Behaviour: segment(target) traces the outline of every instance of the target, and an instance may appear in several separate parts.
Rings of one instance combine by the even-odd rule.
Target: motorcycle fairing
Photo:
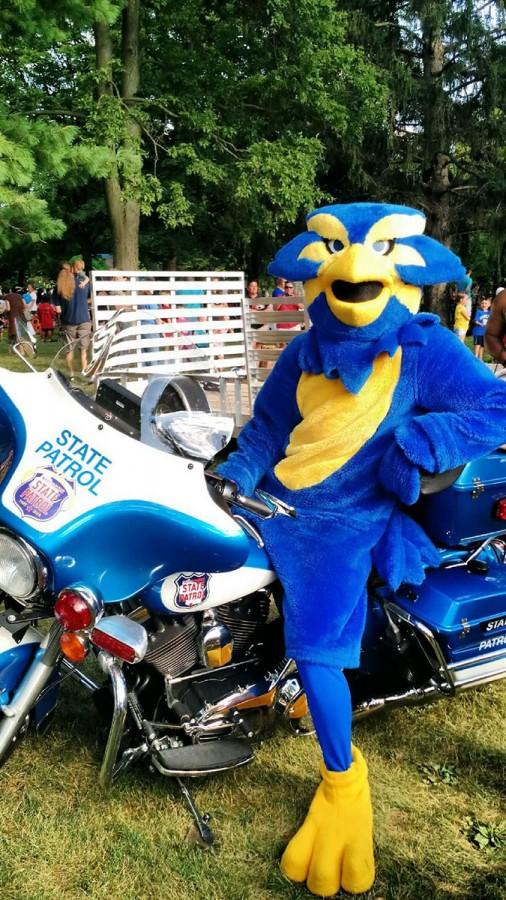
[[[32,527],[43,533],[49,533],[73,521],[85,513],[102,505],[122,500],[127,484],[129,497],[162,504],[181,513],[195,517],[228,533],[239,533],[240,529],[210,498],[205,481],[203,465],[147,446],[99,421],[75,400],[54,372],[20,374],[2,370],[1,377],[0,407],[6,402],[16,406],[24,423],[26,438],[24,449],[8,485],[4,486],[2,504],[6,509],[19,514],[19,509],[14,500],[15,491],[33,471],[41,469],[52,470],[69,484],[69,502],[64,504],[55,519],[30,518]]]
[[[4,393],[0,407],[0,494],[22,454],[26,439],[26,431],[23,418]]]
[[[0,407],[18,409],[26,434],[22,452],[1,489],[0,522],[23,537],[52,561],[55,590],[81,580],[108,602],[126,599],[165,575],[183,567],[214,572],[235,569],[245,561],[249,550],[248,538],[237,522],[214,502],[208,492],[202,464],[158,451],[118,432],[98,420],[74,400],[54,372],[17,375],[3,370]],[[63,487],[60,495],[52,481]],[[81,476],[91,471],[93,480]]]
[[[40,644],[40,634],[30,626],[18,643],[6,628],[0,626],[0,707],[9,703],[11,696],[35,655]]]

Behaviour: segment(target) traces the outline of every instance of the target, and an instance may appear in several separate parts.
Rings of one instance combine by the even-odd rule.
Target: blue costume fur
[[[457,280],[465,273],[456,255],[424,234],[424,216],[416,210],[379,203],[326,206],[308,216],[308,231],[284,246],[269,267],[270,274],[303,281],[312,327],[288,344],[256,399],[253,417],[239,435],[238,448],[219,469],[220,474],[235,481],[244,495],[263,488],[296,508],[297,518],[278,517],[257,523],[284,589],[286,652],[299,663],[327,769],[340,773],[351,765],[351,709],[341,669],[358,666],[366,609],[366,583],[373,565],[394,590],[402,582],[421,583],[426,566],[438,564],[438,552],[405,507],[415,503],[420,491],[420,470],[436,474],[478,457],[506,440],[506,384],[496,379],[435,316],[417,313],[422,285]]]

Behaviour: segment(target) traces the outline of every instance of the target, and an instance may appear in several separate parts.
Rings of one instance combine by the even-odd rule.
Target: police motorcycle
[[[185,779],[244,765],[254,757],[251,741],[278,716],[295,735],[312,731],[305,696],[294,662],[283,655],[281,590],[255,525],[255,516],[296,515],[296,511],[264,492],[252,498],[239,496],[233,484],[217,477],[206,467],[231,439],[234,421],[210,413],[206,395],[196,380],[183,376],[151,378],[140,400],[122,386],[99,376],[115,328],[114,315],[98,337],[100,348],[88,370],[100,382],[94,400],[52,367],[39,373],[30,362],[27,374],[0,370],[0,760],[4,762],[30,724],[41,730],[57,704],[60,682],[69,675],[89,690],[110,725],[99,776],[104,787],[134,763],[146,762],[150,770],[176,779],[194,818],[199,838],[206,845],[214,841],[207,817],[198,810]],[[460,469],[424,480],[424,493],[414,513],[440,548],[440,568],[430,570],[422,586],[403,585],[394,594],[372,575],[360,670],[348,672],[356,719],[392,706],[422,703],[506,676],[506,454],[499,450]],[[104,678],[96,680],[81,669],[81,663],[94,654]]]

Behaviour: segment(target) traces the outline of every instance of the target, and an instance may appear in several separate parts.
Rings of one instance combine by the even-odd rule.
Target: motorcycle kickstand
[[[188,788],[181,778],[176,776],[176,780],[186,803],[190,810],[193,817],[196,828],[197,828],[201,844],[204,848],[209,849],[214,845],[215,839],[214,833],[208,824],[210,818],[209,814],[201,814]]]

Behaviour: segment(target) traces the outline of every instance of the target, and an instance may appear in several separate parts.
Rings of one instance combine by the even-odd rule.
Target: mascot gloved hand
[[[238,450],[217,470],[250,494],[257,485],[297,509],[297,518],[279,516],[256,522],[284,589],[283,605],[286,651],[297,663],[322,751],[321,781],[306,820],[283,854],[282,869],[293,881],[305,881],[312,892],[329,896],[342,887],[353,894],[367,890],[373,882],[372,821],[365,761],[351,743],[351,699],[343,669],[358,667],[366,613],[366,584],[372,566],[394,591],[403,582],[422,583],[426,566],[439,564],[439,553],[408,511],[421,489],[419,470],[436,474],[474,459],[506,441],[506,387],[433,315],[418,313],[422,286],[461,279],[465,270],[452,252],[424,234],[425,219],[421,211],[399,206],[361,203],[323,207],[307,216],[307,230],[281,249],[268,269],[272,275],[302,281],[312,327],[287,345],[258,395],[252,418],[238,436]]]

